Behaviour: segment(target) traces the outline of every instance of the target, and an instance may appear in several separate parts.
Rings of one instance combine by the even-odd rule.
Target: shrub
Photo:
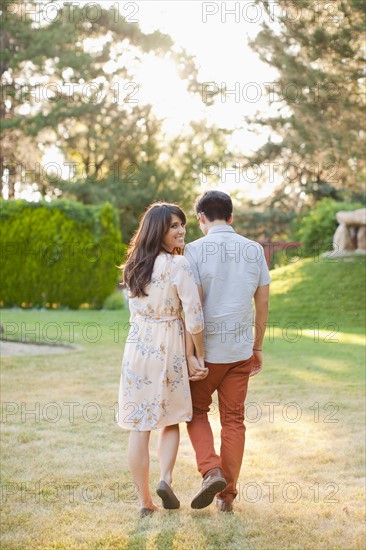
[[[108,296],[104,302],[103,307],[104,309],[111,310],[117,310],[124,309],[125,305],[125,302],[123,294],[121,290],[117,290]]]
[[[296,222],[295,233],[295,239],[303,243],[302,253],[304,257],[323,252],[332,249],[332,241],[334,233],[338,225],[336,218],[336,212],[343,210],[353,210],[364,207],[359,203],[354,203],[340,202],[327,198],[325,198],[320,201],[304,215],[301,219]]]
[[[86,303],[92,307],[101,308],[107,296],[111,294],[117,282],[120,273],[116,266],[122,261],[124,249],[118,229],[117,216],[110,203],[100,206],[86,206],[77,202],[61,200],[50,202],[30,203],[24,200],[10,201],[1,200],[1,221],[0,240],[3,265],[0,299],[3,306],[42,307],[66,306],[75,309]]]

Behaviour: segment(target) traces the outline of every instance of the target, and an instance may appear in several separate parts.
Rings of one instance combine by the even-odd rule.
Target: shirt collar
[[[207,234],[215,233],[220,232],[235,232],[231,225],[222,224],[224,225],[217,225],[210,228]]]

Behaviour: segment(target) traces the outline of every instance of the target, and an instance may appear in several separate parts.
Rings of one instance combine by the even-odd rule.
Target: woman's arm
[[[195,381],[203,379],[208,375],[208,369],[204,366],[203,351],[202,349],[202,355],[197,355],[203,345],[203,337],[204,331],[193,335],[185,328],[186,355],[189,375],[189,379],[192,381]],[[197,356],[195,354],[195,346],[196,350]]]
[[[204,331],[195,335],[192,335],[185,326],[185,331],[186,353],[188,368],[190,376],[190,380],[193,381],[204,379],[208,375],[208,370],[204,364],[204,340],[203,342]],[[203,295],[201,286],[197,285],[199,296],[202,304]]]

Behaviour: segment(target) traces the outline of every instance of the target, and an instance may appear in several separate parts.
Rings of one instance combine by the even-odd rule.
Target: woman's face
[[[168,230],[164,236],[162,241],[162,245],[167,251],[172,252],[176,248],[183,248],[184,244],[184,239],[186,231],[184,222],[180,219],[177,215],[173,214],[171,219],[170,226]]]

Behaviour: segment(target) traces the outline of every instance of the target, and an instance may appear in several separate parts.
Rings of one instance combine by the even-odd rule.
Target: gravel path
[[[61,353],[68,353],[82,348],[79,346],[62,346],[52,345],[11,342],[0,340],[0,352],[1,356],[18,356],[37,355],[41,355]]]

